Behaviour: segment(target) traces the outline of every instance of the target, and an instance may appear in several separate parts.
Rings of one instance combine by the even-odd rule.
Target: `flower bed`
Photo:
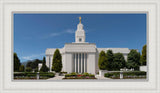
[[[95,76],[95,75],[87,73],[80,74],[76,73],[69,73],[71,74],[67,74],[66,73],[65,78],[62,79],[96,79]]]

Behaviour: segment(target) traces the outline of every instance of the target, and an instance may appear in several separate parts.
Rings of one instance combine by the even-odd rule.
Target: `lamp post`
[[[120,69],[120,79],[123,79],[123,69]]]
[[[39,80],[39,72],[37,72],[37,80]]]

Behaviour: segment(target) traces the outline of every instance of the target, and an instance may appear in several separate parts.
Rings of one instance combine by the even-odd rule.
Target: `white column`
[[[85,70],[85,66],[86,62],[85,57],[86,53],[84,53],[84,72],[87,72]]]
[[[75,73],[76,71],[76,52],[74,55],[75,60],[74,58],[75,64]]]
[[[78,74],[79,72],[79,52],[78,54]]]
[[[81,55],[81,73],[83,73],[82,70],[83,66],[82,65],[83,60],[82,56],[82,52]]]

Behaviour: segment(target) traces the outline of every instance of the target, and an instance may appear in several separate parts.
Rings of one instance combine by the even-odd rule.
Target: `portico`
[[[80,73],[88,72],[87,71],[87,53],[74,53],[73,56],[73,65],[74,63],[73,68],[73,72]]]

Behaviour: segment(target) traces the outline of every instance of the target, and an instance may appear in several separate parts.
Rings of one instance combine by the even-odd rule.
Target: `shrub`
[[[123,76],[125,77],[130,76],[143,76],[144,75],[145,77],[146,73],[147,72],[141,71],[132,71],[130,72],[123,72]],[[120,74],[120,72],[113,72],[109,73],[105,73],[104,76],[110,78],[115,77],[119,78]]]
[[[55,74],[51,72],[48,72],[46,73],[41,72],[39,73],[40,77],[49,77],[50,78],[55,76]]]
[[[22,77],[27,78],[28,76],[29,79],[37,76],[37,73],[31,72],[24,72],[20,73],[14,73],[14,77]],[[55,74],[51,72],[40,72],[39,75],[41,78],[50,78],[55,76]]]
[[[77,73],[73,72],[70,74],[73,76],[77,75]]]
[[[60,74],[67,74],[67,72],[60,72]]]
[[[146,72],[144,71],[133,71],[131,72],[123,72],[123,75],[126,76],[130,75],[133,76],[146,75]]]
[[[95,76],[96,75],[86,73],[82,74],[78,74],[74,72],[72,72],[74,73],[66,74],[64,79],[96,79]]]
[[[113,72],[109,73],[105,73],[104,76],[106,77],[110,77],[108,78],[113,77],[119,77],[120,73],[121,72]]]
[[[89,76],[89,73],[86,72],[82,75]]]

